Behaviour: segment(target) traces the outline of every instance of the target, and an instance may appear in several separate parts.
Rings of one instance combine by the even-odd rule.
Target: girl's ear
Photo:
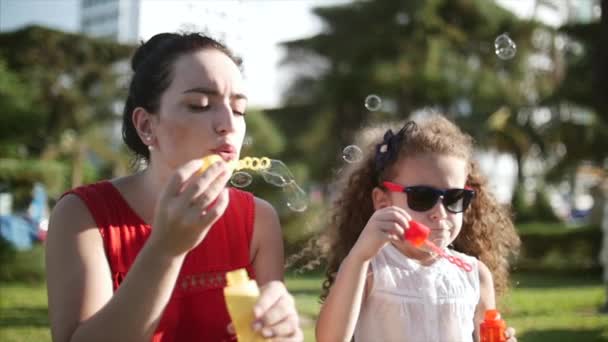
[[[372,191],[372,195],[371,193],[374,209],[376,210],[387,207],[392,205],[392,202],[389,193],[378,187],[375,187]]]

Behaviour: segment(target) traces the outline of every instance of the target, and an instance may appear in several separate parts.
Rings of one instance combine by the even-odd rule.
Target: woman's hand
[[[514,328],[510,327],[508,327],[505,331],[505,337],[507,338],[506,342],[517,342],[516,334],[516,330]]]
[[[284,284],[279,281],[271,281],[260,288],[260,296],[254,308],[254,314],[255,320],[252,328],[266,338],[270,338],[274,341],[289,342],[303,341],[303,334],[300,325],[299,317],[297,313],[293,296],[289,294]]]
[[[223,161],[217,161],[203,172],[199,171],[202,165],[201,160],[192,160],[181,167],[173,174],[160,196],[156,206],[152,232],[149,240],[160,252],[169,257],[175,257],[183,255],[196,246],[204,239],[210,228],[224,212],[229,202],[228,191],[225,186],[231,175]]]
[[[391,240],[404,240],[404,233],[409,227],[409,222],[411,218],[405,210],[396,206],[389,206],[375,211],[364,228],[350,253],[363,261],[369,260],[378,253],[379,250],[383,247]]]

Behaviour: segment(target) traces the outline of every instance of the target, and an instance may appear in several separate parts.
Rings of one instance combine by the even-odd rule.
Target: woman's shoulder
[[[256,227],[262,227],[275,226],[279,224],[278,214],[274,207],[267,201],[263,199],[253,196],[254,212],[255,212],[254,221]]]
[[[74,193],[67,193],[59,200],[53,209],[49,221],[49,237],[55,234],[66,236],[78,234],[88,230],[97,226],[89,209],[81,197]]]
[[[51,215],[50,224],[59,221],[68,220],[70,224],[65,225],[77,230],[81,227],[89,227],[97,225],[93,215],[97,205],[106,201],[111,201],[117,190],[113,187],[113,181],[107,180],[102,180],[97,182],[76,187],[64,193],[60,198],[53,209]]]

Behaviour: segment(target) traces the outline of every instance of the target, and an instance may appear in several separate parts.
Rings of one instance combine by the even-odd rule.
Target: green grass
[[[44,283],[37,283],[33,284],[29,283],[2,283],[0,286],[0,341],[7,342],[38,341],[42,342],[47,341],[51,341],[50,332],[48,328],[48,314],[46,288]]]
[[[542,273],[544,274],[519,274],[514,276],[513,281],[514,286],[510,293],[501,301],[501,310],[509,325],[517,328],[519,341],[526,342],[608,341],[608,315],[597,315],[597,309],[604,299],[604,290],[597,276],[588,276]],[[48,326],[45,285],[38,283],[6,283],[0,283],[0,341],[6,342],[29,341],[51,341]],[[314,323],[320,307],[318,299],[322,277],[318,274],[291,274],[286,277],[287,286],[295,297],[302,320],[306,341],[314,341]]]
[[[559,341],[608,341],[608,315],[598,315],[597,310],[604,300],[605,290],[597,276],[581,276],[550,274],[530,274],[514,276],[514,288],[501,302],[503,313],[509,324],[517,329],[519,340],[524,342]]]
[[[608,315],[597,315],[597,309],[604,300],[604,290],[600,281],[597,276],[546,274],[518,274],[513,277],[513,289],[502,299],[500,309],[509,326],[516,328],[519,342],[552,342],[556,341],[565,342],[569,341],[584,342],[608,341]],[[320,275],[300,275],[290,274],[286,279],[287,286],[295,297],[299,311],[303,318],[303,325],[306,341],[314,341],[314,323],[320,306],[318,302],[321,280]]]

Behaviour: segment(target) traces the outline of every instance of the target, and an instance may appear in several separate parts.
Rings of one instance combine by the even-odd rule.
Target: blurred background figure
[[[8,202],[5,206],[5,211],[0,216],[0,238],[17,250],[26,250],[32,248],[35,242],[44,241],[48,224],[48,208],[46,190],[42,184],[36,183],[31,191],[31,195],[20,198],[13,203],[13,209],[10,204],[12,197],[6,195],[2,200]]]

